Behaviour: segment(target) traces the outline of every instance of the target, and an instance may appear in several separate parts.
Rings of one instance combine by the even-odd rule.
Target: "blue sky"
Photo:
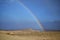
[[[40,29],[40,28],[37,23],[33,16],[32,17],[31,13],[29,13],[27,9],[26,9],[19,3],[17,2],[20,2],[24,4],[27,8],[30,8],[28,9],[32,11],[32,12],[37,18],[41,23],[42,24],[44,29],[47,30],[47,29],[50,30],[60,30],[60,25],[57,24],[60,24],[60,20],[59,16],[60,18],[59,5],[59,0],[17,0],[19,1],[13,0],[0,0],[0,15],[1,13],[0,20],[0,29],[9,29],[7,30],[12,29],[22,29],[29,28],[36,29]],[[48,25],[48,23],[49,23],[49,24]]]
[[[26,1],[22,0],[21,2],[23,2],[29,9],[30,7],[30,11],[31,9],[33,13],[36,14],[36,15],[40,20],[45,21],[43,20],[47,21],[50,20],[48,21],[60,20],[59,16],[60,18],[59,7],[59,1],[57,0],[34,0],[30,1],[32,0]]]

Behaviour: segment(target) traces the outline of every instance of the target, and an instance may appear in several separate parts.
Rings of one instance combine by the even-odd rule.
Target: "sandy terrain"
[[[35,31],[33,30],[34,31],[30,30],[26,31],[28,30],[22,30],[20,31],[0,31],[0,40],[60,40],[60,32],[43,32]]]

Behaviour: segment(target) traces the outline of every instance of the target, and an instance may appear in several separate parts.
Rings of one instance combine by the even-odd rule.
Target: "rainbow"
[[[42,32],[43,30],[44,32],[44,29],[41,23],[37,18],[28,7],[23,4],[22,2],[18,1],[16,1],[20,3],[19,4],[23,6],[33,17],[39,26]]]

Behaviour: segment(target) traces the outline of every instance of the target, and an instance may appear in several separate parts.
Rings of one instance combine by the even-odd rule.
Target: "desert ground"
[[[9,31],[0,30],[0,40],[60,40],[60,32],[58,31],[54,32],[56,31],[43,32],[38,31],[34,30],[21,30]]]

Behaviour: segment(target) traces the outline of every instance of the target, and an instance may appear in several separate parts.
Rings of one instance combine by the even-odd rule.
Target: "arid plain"
[[[58,31],[52,31],[44,32],[46,31],[42,32],[41,32],[37,30],[20,30],[8,31],[0,30],[0,40],[60,40],[60,32]]]

